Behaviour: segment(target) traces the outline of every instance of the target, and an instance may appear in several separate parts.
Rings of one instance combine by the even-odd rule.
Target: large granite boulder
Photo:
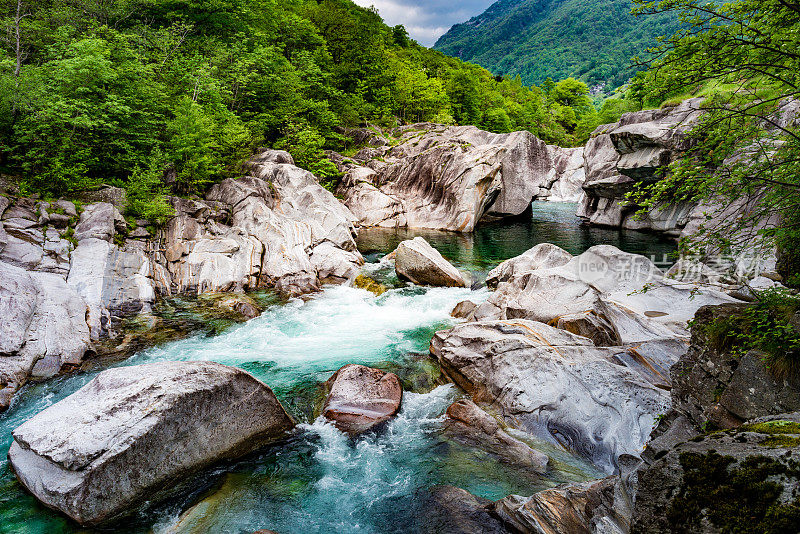
[[[480,320],[522,318],[558,325],[561,321],[567,329],[601,340],[602,344],[626,344],[679,337],[688,338],[687,323],[701,306],[737,302],[735,298],[715,289],[669,279],[646,257],[624,252],[610,245],[598,245],[564,263],[566,256],[560,253],[541,262],[536,258],[551,249],[539,245],[524,255],[506,262],[489,275],[493,282],[508,279],[499,283],[495,292],[474,311],[473,317]],[[590,311],[594,317],[585,316]]]
[[[105,370],[76,393],[46,409],[14,430],[9,460],[20,482],[44,504],[64,513],[82,525],[97,525],[111,522],[129,514],[145,501],[157,502],[194,473],[220,460],[238,457],[284,437],[294,424],[270,389],[244,371],[209,362],[167,362]]]
[[[418,285],[423,285],[453,287],[466,287],[466,282],[462,274],[422,237],[417,237],[412,240],[403,241],[398,246],[395,252],[395,269],[398,277],[408,280]]]
[[[393,147],[383,146],[360,152],[355,158],[356,162],[341,165],[345,175],[339,189],[345,204],[357,216],[360,225],[370,226],[426,228],[471,232],[484,216],[495,218],[519,215],[529,210],[532,199],[547,197],[556,183],[566,182],[559,190],[560,197],[575,197],[575,183],[580,175],[579,154],[548,146],[527,131],[496,135],[470,126],[445,126],[425,123],[398,128],[391,134],[400,141]]]
[[[340,368],[325,384],[329,392],[322,411],[323,416],[332,421],[337,428],[350,434],[358,434],[374,428],[389,420],[399,412],[401,406],[403,389],[398,378],[394,373],[389,373],[359,365],[351,364]]]
[[[27,271],[0,261],[0,278],[3,282],[0,286],[0,412],[8,407],[14,394],[32,378],[48,378],[56,375],[63,369],[78,365],[91,348],[90,332],[86,321],[87,306],[77,293],[70,288],[58,274]]]
[[[624,348],[596,347],[591,340],[537,322],[524,320],[508,320],[466,323],[436,334],[431,343],[431,353],[437,358],[444,372],[478,402],[494,405],[508,424],[581,454],[609,473],[616,469],[619,456],[625,454],[636,456],[641,453],[658,415],[669,411],[669,393],[651,383],[640,368],[648,366],[647,353],[638,354],[639,364],[627,364],[622,356]]]
[[[621,490],[618,476],[612,476],[604,479],[582,483],[566,484],[537,493],[530,497],[511,495],[496,502],[490,508],[493,514],[501,519],[514,532],[536,534],[546,533],[551,534],[628,534],[632,502],[625,492]]]

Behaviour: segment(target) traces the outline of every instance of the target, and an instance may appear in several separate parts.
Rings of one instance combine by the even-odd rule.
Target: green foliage
[[[166,198],[166,187],[162,179],[163,155],[156,153],[151,156],[151,166],[146,169],[136,168],[132,174],[127,189],[127,199],[126,214],[138,218],[145,219],[155,224],[160,225],[164,224],[170,217],[174,216],[174,210]]]
[[[666,513],[671,532],[688,534],[701,530],[701,520],[707,520],[723,534],[776,534],[800,531],[800,499],[795,499],[784,504],[780,502],[787,477],[800,478],[800,471],[795,461],[789,460],[791,466],[787,467],[777,460],[764,456],[751,456],[737,463],[733,457],[723,456],[712,450],[705,454],[685,453],[680,455],[679,460],[684,471],[680,491],[674,496]]]
[[[330,187],[339,179],[333,164],[324,157],[324,150],[346,148],[339,127],[369,123],[385,126],[422,121],[475,125],[500,131],[527,129],[550,143],[575,143],[572,103],[556,103],[538,88],[525,86],[519,78],[495,77],[486,70],[416,45],[402,26],[387,27],[374,10],[361,8],[348,0],[214,0],[175,2],[164,0],[129,0],[100,4],[62,0],[27,0],[20,25],[21,67],[17,73],[15,31],[0,50],[0,164],[23,179],[22,190],[48,197],[68,196],[104,182],[126,186],[134,203],[129,212],[162,220],[168,211],[158,195],[202,193],[211,183],[236,174],[240,164],[259,146],[281,146],[291,151],[299,164],[316,173]],[[6,28],[14,28],[16,3],[6,3],[1,14]]]
[[[773,373],[779,377],[791,375],[800,377],[800,330],[792,322],[795,315],[800,309],[800,297],[784,289],[771,289],[759,293],[757,302],[746,308],[741,315],[733,315],[719,319],[705,326],[709,342],[716,350],[728,352],[741,356],[751,351],[756,351],[765,354],[764,361]]]
[[[578,78],[592,85],[603,84],[611,88],[620,87],[634,74],[635,69],[630,59],[657,44],[659,37],[672,35],[681,24],[675,17],[659,14],[638,18],[631,14],[631,0],[525,0],[521,1],[501,0],[492,5],[486,12],[463,24],[456,25],[436,43],[435,48],[448,54],[480,65],[494,72],[521,76],[525,84],[542,84],[548,78],[560,79],[570,77]]]

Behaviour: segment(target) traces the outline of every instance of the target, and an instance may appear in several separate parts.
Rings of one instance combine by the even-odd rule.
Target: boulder
[[[450,313],[451,317],[463,319],[469,319],[474,313],[478,306],[473,301],[465,300],[457,304]]]
[[[215,307],[246,320],[253,319],[261,315],[262,311],[257,302],[252,298],[243,294],[223,294],[213,300]]]
[[[486,499],[479,498],[460,488],[444,485],[439,485],[424,491],[421,519],[418,531],[425,534],[506,534],[510,533],[500,521],[489,513],[492,502]]]
[[[361,226],[373,226],[427,228],[471,232],[484,215],[499,217],[518,215],[529,210],[532,199],[547,195],[549,187],[557,180],[547,145],[527,131],[496,135],[471,126],[445,126],[426,123],[401,127],[391,133],[400,141],[390,149],[363,151],[355,156],[363,158],[357,166],[348,169],[338,192],[343,196],[345,205],[357,215]]]
[[[125,189],[108,185],[102,185],[99,189],[92,191],[85,191],[79,194],[79,199],[85,203],[94,203],[99,202],[111,204],[117,208],[123,210],[127,203],[127,193]]]
[[[329,392],[323,408],[322,415],[333,422],[337,428],[350,434],[358,434],[369,430],[389,420],[399,412],[402,400],[402,387],[396,374],[389,373],[359,365],[350,364],[341,368],[327,381],[326,386]]]
[[[525,443],[509,435],[492,416],[485,412],[469,399],[462,399],[449,406],[446,412],[447,418],[444,424],[445,435],[463,444],[481,449],[493,455],[502,461],[519,468],[523,468],[539,474],[546,472],[549,461],[548,456],[532,448]]]
[[[413,239],[401,242],[396,251],[395,268],[398,277],[408,280],[418,285],[424,285],[454,287],[466,287],[466,282],[460,272],[450,263],[422,237],[417,237]]]
[[[625,513],[630,505],[624,495],[620,495],[618,475],[603,479],[581,483],[566,484],[537,493],[529,498],[512,495],[498,501],[491,506],[491,512],[516,532],[522,533],[573,534],[627,534],[629,530],[630,516]]]
[[[284,437],[294,424],[270,389],[244,371],[209,362],[164,362],[105,370],[77,392],[43,411],[14,430],[9,460],[20,482],[45,505],[60,511],[82,525],[107,524],[132,513],[139,504],[159,501],[190,475],[221,460],[238,457]]]
[[[616,469],[619,455],[639,455],[644,447],[657,416],[666,413],[670,404],[668,393],[652,384],[637,368],[620,360],[618,348],[596,347],[591,340],[537,322],[524,320],[468,322],[436,334],[431,343],[431,351],[447,375],[472,396],[475,402],[490,403],[498,408],[508,424],[581,454],[609,473]],[[640,355],[646,363],[647,353]]]
[[[599,314],[594,310],[580,312],[563,315],[558,317],[552,321],[557,328],[591,339],[594,344],[598,346],[609,346],[621,344],[619,340],[613,326],[606,318]]]
[[[538,265],[522,257],[516,258],[497,268],[496,280],[504,279],[503,267],[513,273],[508,281],[499,283],[496,290],[473,314],[479,320],[522,318],[558,325],[559,321],[567,328],[580,334],[580,328],[586,328],[583,333],[603,344],[622,344],[688,336],[687,324],[700,306],[737,302],[734,298],[713,288],[701,288],[696,285],[667,279],[651,260],[643,256],[624,252],[610,245],[597,245],[557,267],[528,269]],[[565,256],[558,255],[558,263],[564,261]]]

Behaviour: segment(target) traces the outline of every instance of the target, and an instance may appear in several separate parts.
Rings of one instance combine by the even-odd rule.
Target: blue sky
[[[450,0],[354,0],[356,4],[366,7],[375,6],[387,24],[392,26],[401,24],[406,27],[411,37],[426,46],[430,46],[454,24],[466,21],[472,17],[483,12],[495,0],[461,0],[457,2]]]

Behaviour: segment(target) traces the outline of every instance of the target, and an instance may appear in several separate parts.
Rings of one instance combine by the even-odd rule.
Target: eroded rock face
[[[396,274],[401,278],[408,280],[418,285],[423,285],[453,287],[465,287],[466,283],[462,274],[422,237],[417,237],[412,240],[402,241],[396,250],[395,263]]]
[[[619,356],[625,349],[594,346],[591,340],[537,322],[524,320],[507,320],[466,323],[436,334],[431,344],[431,352],[437,358],[446,374],[471,395],[475,401],[494,405],[510,425],[557,443],[586,457],[610,473],[616,468],[618,457],[623,454],[639,455],[644,447],[657,416],[668,411],[670,400],[667,392],[651,384],[635,365],[626,365]]]
[[[553,202],[579,202],[584,196],[583,185],[586,179],[584,162],[583,147],[565,148],[549,145],[548,148],[553,166],[550,172],[551,179],[548,194],[540,197]]]
[[[732,530],[746,524],[752,532],[766,532],[776,528],[780,531],[795,532],[800,526],[796,513],[797,493],[800,488],[800,447],[800,414],[795,412],[756,420],[738,429],[701,435],[678,444],[664,452],[650,465],[638,473],[639,486],[634,511],[632,533],[643,534],[683,531],[709,534]]]
[[[494,218],[519,215],[528,210],[533,199],[548,197],[553,189],[558,199],[569,200],[578,195],[582,163],[579,151],[548,146],[528,132],[494,134],[471,127],[449,127],[427,123],[402,127],[392,132],[393,137],[400,138],[400,142],[393,147],[385,145],[360,152],[351,163],[340,165],[346,174],[339,190],[347,207],[357,216],[361,226],[428,228],[470,232],[485,215]]]
[[[96,525],[111,522],[134,511],[135,507],[145,501],[155,502],[166,495],[176,482],[220,460],[238,457],[284,437],[294,424],[270,389],[244,371],[209,362],[167,362],[111,369],[103,372],[77,392],[40,413],[16,429],[9,455],[11,465],[21,483],[47,506],[61,511],[82,525]]]
[[[613,476],[604,479],[582,483],[567,484],[537,493],[529,498],[511,495],[494,503],[491,508],[493,514],[502,519],[505,524],[511,526],[514,532],[558,534],[628,534],[630,516],[625,514],[630,504],[626,496],[620,494],[619,477]]]
[[[94,341],[117,337],[123,317],[149,313],[158,295],[167,296],[183,293],[240,292],[270,286],[287,296],[297,296],[318,290],[323,284],[343,284],[354,280],[363,261],[355,245],[354,215],[318,183],[312,174],[296,167],[286,152],[268,150],[250,160],[247,177],[226,180],[212,187],[205,199],[171,198],[176,215],[154,236],[149,221],[137,221],[135,228],[123,218],[124,198],[115,187],[103,189],[79,212],[70,201],[42,202],[26,198],[0,199],[0,272],[23,271],[9,276],[15,290],[28,296],[2,294],[0,305],[9,310],[3,328],[13,330],[0,349],[0,409],[8,405],[11,395],[31,377],[54,376],[67,364],[76,365]],[[24,322],[44,313],[52,323],[47,333]],[[257,315],[257,308],[247,307],[236,310],[246,317]],[[83,339],[88,330],[91,341]]]
[[[506,534],[510,532],[501,521],[489,513],[493,502],[475,496],[463,489],[451,486],[441,485],[430,489],[425,497],[419,531],[428,534]]]
[[[196,213],[187,212],[171,222],[167,232],[166,260],[176,291],[243,291],[265,285],[273,286],[292,297],[316,290],[321,283],[345,283],[354,277],[363,261],[355,246],[354,216],[329,192],[322,188],[312,174],[288,163],[283,155],[268,150],[250,161],[249,176],[238,180],[228,179],[212,187],[207,196],[207,202],[220,204],[230,211],[230,221],[205,220]]]
[[[402,387],[396,374],[389,373],[359,365],[350,364],[341,368],[329,379],[326,385],[329,391],[322,413],[323,416],[332,421],[337,428],[350,434],[359,434],[374,428],[390,419],[399,412],[402,400]]]
[[[0,325],[0,412],[8,407],[14,394],[32,377],[47,378],[57,375],[63,368],[80,364],[91,345],[89,330],[86,322],[87,306],[78,294],[69,287],[59,275],[51,273],[31,272],[0,262]]]
[[[545,473],[550,459],[544,454],[508,434],[491,415],[485,412],[469,399],[461,399],[452,404],[446,411],[447,417],[444,428],[445,435],[461,443],[481,449],[518,468],[526,468],[536,473]]]
[[[636,207],[627,205],[624,198],[638,183],[656,182],[660,178],[659,171],[680,156],[689,146],[686,135],[697,122],[702,113],[700,106],[702,99],[688,99],[676,107],[627,113],[616,123],[599,127],[592,135],[584,150],[586,180],[582,186],[586,194],[577,214],[592,225],[642,230],[652,230],[678,236],[689,221],[689,216],[695,205],[686,203],[670,206],[657,207],[641,220],[633,217]]]

